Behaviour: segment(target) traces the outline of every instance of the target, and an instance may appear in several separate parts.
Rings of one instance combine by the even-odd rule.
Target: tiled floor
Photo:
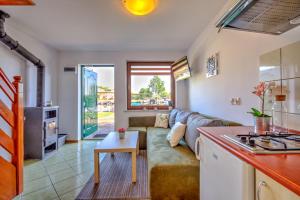
[[[59,199],[64,200],[74,200],[78,194],[89,179],[93,173],[93,149],[97,141],[93,140],[94,141],[83,141],[79,143],[70,144],[66,144],[55,153],[48,158],[42,161],[38,160],[26,160],[24,170],[24,190],[23,194],[15,198],[18,200],[22,199],[27,200],[55,200]],[[100,154],[101,156],[100,160],[102,160],[105,154]]]

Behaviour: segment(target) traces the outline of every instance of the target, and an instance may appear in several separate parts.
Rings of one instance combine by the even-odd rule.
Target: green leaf
[[[251,108],[251,109],[255,114],[260,115],[262,114],[260,111],[254,108]]]
[[[251,111],[250,112],[246,112],[250,114],[251,114],[256,117],[271,117],[268,115],[264,114],[257,109],[255,108],[251,108]]]
[[[272,117],[270,115],[264,114],[260,117]]]
[[[251,108],[252,112],[254,116],[259,116],[260,114],[261,113],[257,110],[253,108]]]
[[[252,111],[251,112],[247,112],[249,113],[256,117],[262,117],[266,115],[264,114],[255,108],[251,108]]]

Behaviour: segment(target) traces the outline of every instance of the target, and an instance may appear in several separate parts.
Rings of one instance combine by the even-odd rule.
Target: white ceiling
[[[8,23],[15,24],[25,32],[32,35],[38,39],[55,48],[62,50],[164,50],[186,50],[206,26],[223,6],[227,0],[159,0],[158,8],[151,14],[147,16],[134,16],[130,14],[122,7],[121,0],[34,0],[37,6],[29,7],[6,7],[2,9],[11,15],[11,19],[8,19]]]

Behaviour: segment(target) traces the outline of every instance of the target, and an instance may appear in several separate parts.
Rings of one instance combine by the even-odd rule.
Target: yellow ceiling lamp
[[[124,7],[131,13],[135,15],[141,16],[146,15],[150,13],[156,8],[158,1],[159,0],[122,0],[123,2]]]

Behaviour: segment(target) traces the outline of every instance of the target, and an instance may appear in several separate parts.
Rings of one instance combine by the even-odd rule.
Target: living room
[[[254,1],[217,0],[210,1],[154,0],[12,0],[1,1],[0,34],[1,98],[0,153],[2,173],[6,172],[3,163],[10,162],[14,165],[14,178],[1,178],[0,199],[90,199],[202,199],[207,200],[226,199],[258,199],[300,199],[299,151],[300,111],[299,89],[300,5],[299,0],[268,1],[264,0]],[[114,98],[114,129],[106,137],[94,139],[83,139],[83,107],[86,103],[82,90],[83,79],[82,66],[113,66]],[[275,148],[294,137],[293,144],[284,146],[285,150],[263,151],[260,146],[262,139],[268,145],[276,143]],[[44,126],[36,123],[46,124],[55,134],[55,140],[46,145],[44,129],[37,133]],[[254,14],[260,26],[239,23],[239,20]],[[158,77],[163,84],[164,92],[157,92],[157,86],[150,86],[150,80]],[[30,121],[41,112],[46,116],[45,121]],[[136,13],[137,5],[145,5],[145,13]],[[279,129],[280,137],[274,133],[275,139],[267,134]],[[24,149],[16,140],[24,136]],[[24,108],[15,98],[23,97]],[[242,135],[239,142],[230,134]],[[138,81],[136,77],[147,77],[144,82]],[[66,136],[62,141],[57,138],[59,134]],[[232,186],[225,183],[232,178]],[[274,109],[279,103],[280,111]],[[16,130],[20,135],[14,137]],[[96,130],[102,130],[100,124]],[[234,20],[229,18],[236,14]],[[9,116],[16,119],[10,121]],[[209,162],[216,159],[215,164]],[[240,141],[246,141],[241,146]],[[11,89],[12,96],[7,88]]]

